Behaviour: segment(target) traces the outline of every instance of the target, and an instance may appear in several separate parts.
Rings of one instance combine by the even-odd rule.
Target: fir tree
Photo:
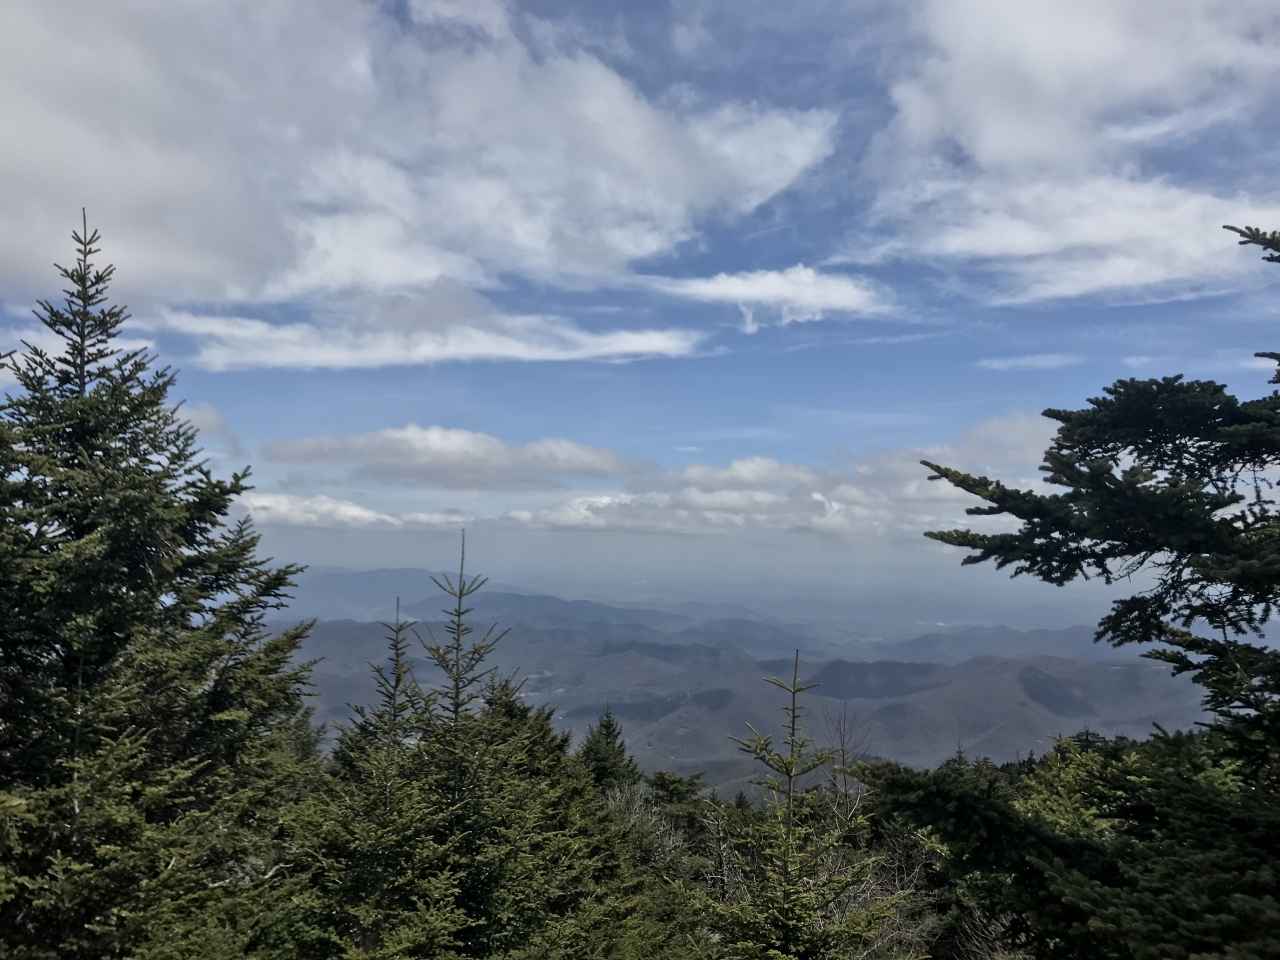
[[[1116,381],[1082,410],[1045,409],[1043,415],[1061,424],[1040,468],[1047,482],[1062,491],[1041,495],[922,460],[940,478],[987,502],[967,513],[1013,517],[1022,522],[1016,533],[984,534],[969,530],[931,531],[925,536],[974,551],[963,564],[987,562],[1058,585],[1093,576],[1115,585],[1143,572],[1155,579],[1151,589],[1115,601],[1096,638],[1116,644],[1158,642],[1168,646],[1143,655],[1170,663],[1176,673],[1189,673],[1206,689],[1206,703],[1237,754],[1261,776],[1280,772],[1280,652],[1258,642],[1280,601],[1280,516],[1274,509],[1272,472],[1280,465],[1280,392],[1242,402],[1219,383],[1172,378]],[[1278,251],[1280,234],[1228,226],[1247,243]],[[1264,258],[1280,263],[1280,253]],[[1278,361],[1280,354],[1259,353]]]
[[[611,816],[585,767],[571,755],[568,736],[553,729],[550,709],[526,705],[516,684],[487,666],[488,657],[503,635],[495,627],[473,640],[466,602],[486,581],[466,574],[465,540],[459,574],[437,582],[451,602],[443,629],[427,624],[420,648],[437,684],[423,688],[408,658],[412,623],[391,623],[389,664],[376,670],[381,698],[343,731],[321,786],[301,806],[289,832],[297,857],[276,943],[283,955],[310,957],[574,957],[625,953],[624,944],[658,944],[660,931],[634,919],[642,904],[631,894],[637,883],[616,818]]]
[[[408,655],[411,623],[400,619],[398,602],[395,622],[384,624],[390,632],[388,664],[374,666],[379,699],[373,707],[355,706],[356,722],[342,730],[328,766],[330,774],[293,814],[292,823],[301,880],[287,890],[292,905],[278,921],[277,947],[287,954],[309,957],[390,958],[440,955],[457,945],[456,935],[470,923],[457,901],[458,886],[448,858],[462,838],[446,829],[452,811],[443,800],[445,773],[422,743],[430,696],[418,684]]]
[[[954,880],[990,910],[1013,913],[1012,938],[1045,957],[1265,957],[1280,951],[1280,910],[1276,903],[1280,840],[1280,654],[1266,643],[1265,631],[1280,600],[1280,519],[1273,500],[1273,473],[1280,464],[1280,392],[1243,402],[1217,383],[1174,378],[1117,381],[1085,409],[1044,411],[1061,425],[1040,469],[1056,491],[1043,495],[926,462],[934,475],[986,501],[969,514],[1014,516],[1022,525],[1015,532],[933,531],[925,536],[972,550],[964,564],[988,561],[1058,585],[1091,575],[1113,585],[1146,571],[1152,587],[1116,601],[1096,637],[1116,644],[1156,641],[1167,646],[1143,655],[1166,662],[1202,685],[1215,722],[1197,736],[1160,734],[1142,745],[1079,736],[1008,783],[993,769],[968,768],[961,760],[929,776],[881,768],[867,773],[891,813],[942,838]],[[1263,259],[1280,263],[1280,234],[1226,227],[1271,253]],[[954,825],[954,810],[967,810],[969,823],[994,828],[997,841],[973,847],[977,829]]]
[[[902,896],[892,896],[867,904],[857,896],[857,886],[876,865],[875,858],[847,843],[852,825],[845,819],[823,821],[820,790],[803,788],[802,779],[831,764],[831,752],[813,749],[800,724],[804,714],[798,695],[814,687],[798,681],[798,651],[791,681],[770,677],[765,681],[788,694],[785,750],[779,750],[770,736],[763,736],[748,724],[752,737],[734,740],[770,772],[757,783],[768,791],[766,817],[722,819],[717,823],[722,847],[714,868],[710,893],[699,893],[723,956],[747,960],[821,960],[847,957],[874,943],[882,923],[902,905]]]
[[[1275,512],[1269,473],[1280,461],[1280,393],[1242,402],[1217,383],[1174,378],[1117,381],[1083,411],[1045,410],[1044,415],[1062,424],[1041,468],[1049,483],[1065,491],[1043,496],[926,462],[935,475],[988,502],[967,512],[976,515],[1009,515],[1023,521],[1018,532],[985,536],[968,530],[934,531],[925,536],[975,551],[964,564],[988,561],[1057,584],[1092,576],[1114,584],[1144,570],[1155,575],[1155,587],[1116,602],[1098,630],[1098,639],[1117,644],[1157,640],[1174,648],[1147,655],[1173,664],[1175,673],[1191,672],[1207,692],[1206,705],[1218,715],[1220,727],[1256,767],[1280,760],[1280,653],[1240,638],[1260,637],[1280,600],[1280,520]],[[1227,226],[1249,244],[1280,251],[1280,234]],[[1263,258],[1280,263],[1280,253]]]
[[[596,848],[590,821],[603,812],[594,804],[585,771],[571,757],[568,737],[553,730],[550,710],[524,704],[517,685],[484,664],[506,632],[493,627],[472,641],[466,600],[484,586],[486,577],[466,575],[465,535],[457,578],[446,576],[435,582],[450,602],[441,640],[429,623],[422,650],[443,677],[429,702],[422,743],[433,764],[443,772],[442,800],[449,813],[442,830],[457,842],[451,853],[458,887],[458,903],[469,919],[458,951],[465,956],[490,956],[538,941],[550,948],[567,936],[578,906],[591,899],[602,851]]]
[[[41,300],[35,316],[59,346],[52,352],[33,346],[5,359],[18,385],[0,408],[0,739],[0,951],[11,956],[183,955],[184,942],[203,956],[242,955],[243,941],[217,907],[267,879],[275,853],[269,837],[276,801],[313,745],[302,710],[304,671],[290,663],[303,627],[271,638],[262,626],[265,612],[282,604],[294,568],[271,569],[256,557],[257,538],[247,523],[225,523],[232,500],[246,489],[246,474],[215,480],[199,457],[195,432],[168,400],[175,376],[143,351],[120,351],[115,342],[128,315],[106,300],[113,269],[94,266],[99,236],[86,228],[73,234],[77,260],[59,271],[67,286],[63,306]]]
[[[583,742],[576,752],[577,758],[586,766],[597,786],[602,789],[633,787],[641,781],[641,774],[638,766],[627,752],[622,736],[622,726],[607,706],[597,724],[591,726]]]

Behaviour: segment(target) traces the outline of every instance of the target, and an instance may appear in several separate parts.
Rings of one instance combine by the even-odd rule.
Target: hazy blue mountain
[[[590,629],[596,638],[740,647],[764,658],[799,648],[807,657],[942,663],[959,663],[977,656],[1020,658],[1048,655],[1089,660],[1128,659],[1141,651],[1134,649],[1118,650],[1092,641],[1093,627],[1080,625],[1051,630],[1020,631],[1001,626],[966,626],[932,631],[906,640],[876,641],[839,622],[788,622],[761,615],[740,604],[688,601],[650,605],[634,602],[607,603],[555,597],[493,582],[472,598],[475,619],[509,626],[524,625],[542,628]],[[397,568],[358,572],[331,570],[301,575],[289,616],[376,621],[390,619],[398,596],[405,617],[438,619],[445,603],[428,570]]]
[[[1053,738],[1088,727],[1101,733],[1146,736],[1154,722],[1171,729],[1189,727],[1201,718],[1198,691],[1186,677],[1171,678],[1165,665],[1134,659],[1139,651],[1094,644],[1092,626],[1022,631],[1000,626],[952,627],[893,642],[868,639],[853,626],[836,622],[782,622],[735,604],[684,602],[654,606],[565,599],[493,583],[472,598],[472,626],[510,628],[492,660],[499,672],[520,677],[526,698],[555,706],[558,724],[579,737],[608,705],[622,719],[631,748],[643,767],[706,771],[711,782],[728,789],[743,785],[749,766],[730,739],[751,723],[763,731],[778,729],[780,699],[761,677],[788,673],[796,649],[801,652],[804,678],[822,685],[808,695],[810,733],[821,742],[827,717],[843,714],[854,717],[864,751],[913,764],[933,765],[959,749],[1003,760],[1048,748]],[[331,571],[305,575],[288,614],[321,618],[303,649],[304,658],[320,658],[314,673],[318,719],[334,722],[347,718],[350,703],[367,703],[375,694],[368,662],[384,659],[386,629],[375,621],[390,619],[398,595],[403,616],[439,622],[446,600],[423,569],[389,569],[363,572]],[[418,664],[426,683],[432,668]]]
[[[574,624],[632,624],[650,627],[662,631],[678,630],[695,622],[690,616],[643,608],[622,608],[585,600],[566,600],[550,596],[522,594],[485,589],[468,600],[476,618],[483,620],[495,619],[506,624],[525,623],[541,626],[552,626]],[[435,596],[403,608],[407,616],[437,618],[445,604]]]
[[[1093,661],[1131,658],[1141,654],[1145,646],[1129,646],[1117,649],[1106,643],[1095,643],[1093,639],[1096,627],[1077,625],[1061,629],[1020,631],[1001,626],[991,627],[973,626],[926,634],[915,638],[885,645],[885,654],[899,660],[914,662],[957,663],[979,656],[996,656],[1010,658],[1021,658],[1046,655]]]
[[[350,619],[366,621],[379,621],[393,619],[397,597],[405,607],[440,595],[440,591],[432,581],[432,577],[440,578],[442,573],[414,568],[389,568],[365,571],[352,571],[321,567],[318,571],[306,571],[298,577],[286,615],[297,618]],[[484,589],[511,594],[529,593],[520,587],[492,582]],[[448,575],[457,577],[455,570]]]
[[[700,620],[721,619],[732,619],[763,620],[773,619],[747,606],[738,603],[691,601],[671,602],[651,599],[642,601],[610,601],[611,605],[623,608],[643,608],[679,614]]]
[[[955,664],[822,657],[802,659],[802,677],[823,685],[807,695],[810,731],[821,743],[827,717],[845,712],[854,717],[866,752],[914,764],[931,766],[959,749],[1003,760],[1046,749],[1056,735],[1068,735],[1086,727],[1105,734],[1148,735],[1154,722],[1171,729],[1191,727],[1201,716],[1198,691],[1187,677],[1171,678],[1166,665],[1138,659],[1086,660],[1039,654],[1022,658],[981,656]],[[776,731],[782,715],[777,691],[761,682],[764,676],[789,672],[794,636],[746,622],[736,634],[727,621],[710,621],[701,643],[693,626],[670,634],[642,624],[600,623],[541,626],[516,621],[494,655],[493,664],[501,673],[518,675],[527,699],[555,706],[558,725],[580,736],[608,705],[621,718],[633,752],[643,767],[707,771],[712,783],[739,787],[748,767],[728,737],[742,733],[748,721],[763,731]],[[368,702],[374,691],[368,663],[385,657],[385,627],[371,622],[321,621],[303,647],[305,658],[322,658],[315,668],[318,719],[334,721],[348,716],[346,704]],[[1049,637],[1011,637],[996,629],[990,642],[1022,651],[1059,642],[1059,631],[1046,631]],[[432,667],[419,663],[420,679],[430,683]],[[891,651],[898,644],[871,644]]]

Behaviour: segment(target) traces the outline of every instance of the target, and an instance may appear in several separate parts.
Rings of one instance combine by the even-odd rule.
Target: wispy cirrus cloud
[[[657,357],[684,357],[695,353],[706,334],[682,329],[586,331],[569,321],[554,317],[502,317],[483,327],[463,323],[438,329],[400,330],[310,322],[272,323],[253,318],[166,312],[155,326],[188,335],[196,341],[196,363],[212,371],[261,367],[309,369],[343,369],[426,364],[450,361],[493,360],[542,361],[596,360],[617,361]]]
[[[589,330],[559,316],[515,316],[502,313],[484,297],[454,281],[441,278],[424,289],[384,296],[372,295],[343,297],[304,320],[271,322],[256,318],[168,310],[136,321],[138,328],[181,332],[194,340],[198,365],[217,370],[263,367],[306,369],[352,369],[482,360],[559,361],[585,360],[624,361],[652,357],[684,357],[696,353],[707,334],[679,328]]]
[[[976,361],[974,365],[980,368],[999,371],[1020,370],[1040,370],[1057,369],[1074,365],[1083,362],[1084,358],[1080,355],[1056,353],[1058,354],[1037,354],[1007,357],[987,358]]]

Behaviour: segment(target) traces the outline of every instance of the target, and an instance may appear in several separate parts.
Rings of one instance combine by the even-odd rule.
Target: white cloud
[[[750,308],[762,307],[778,311],[783,323],[821,319],[829,313],[872,315],[885,313],[888,309],[888,296],[880,286],[864,278],[832,273],[821,273],[801,264],[784,270],[764,270],[732,274],[722,273],[706,278],[644,278],[648,285],[667,294],[702,302],[737,304],[742,308],[749,330],[754,328],[754,316]]]
[[[339,528],[368,528],[372,527],[395,528],[405,525],[403,518],[369,509],[349,501],[323,496],[304,497],[296,495],[250,492],[240,499],[257,523],[267,525],[301,526],[330,529]]]
[[[848,540],[895,538],[913,541],[926,529],[960,526],[999,527],[1004,521],[966,517],[964,511],[974,500],[946,483],[931,482],[919,459],[926,458],[962,469],[998,476],[1027,487],[1042,484],[1035,468],[1052,434],[1054,424],[1039,417],[1012,417],[988,421],[969,431],[958,443],[886,451],[846,469],[819,470],[762,457],[744,458],[724,468],[696,465],[664,473],[653,481],[635,481],[626,492],[575,497],[550,507],[508,513],[504,520],[534,529],[609,530],[665,534],[709,534],[751,530],[823,535]]]
[[[249,505],[257,522],[315,526],[414,527],[466,522],[474,526],[493,525],[518,529],[600,531],[686,535],[762,531],[784,534],[816,534],[849,541],[888,538],[916,543],[923,530],[962,525],[1000,528],[1002,520],[965,517],[964,511],[974,500],[945,483],[930,482],[922,457],[1024,486],[1043,485],[1035,467],[1051,437],[1055,424],[1039,417],[1014,417],[986,421],[952,444],[885,451],[845,469],[819,469],[763,457],[742,458],[724,467],[700,464],[666,472],[651,480],[634,480],[626,490],[573,495],[557,503],[486,514],[437,513],[396,515],[372,511],[347,501],[277,495]]]
[[[394,151],[372,152],[376,140],[345,143],[317,156],[305,189],[315,211],[297,223],[303,255],[297,267],[280,279],[280,292],[424,282],[443,272],[465,280],[510,271],[555,282],[620,275],[633,260],[662,253],[695,236],[701,217],[748,212],[830,154],[833,115],[825,111],[780,111],[730,104],[706,114],[682,115],[661,112],[599,60],[583,52],[534,59],[521,44],[511,40],[474,46],[466,52],[407,50],[398,81],[423,92],[418,99],[388,106],[388,120],[411,130]]]
[[[270,323],[257,318],[164,311],[135,325],[184,333],[196,342],[196,363],[213,370],[265,367],[313,369],[344,369],[476,360],[597,360],[622,361],[654,356],[679,357],[694,353],[706,335],[686,329],[589,330],[556,316],[512,316],[502,314],[483,297],[450,280],[440,279],[425,289],[384,296],[346,297],[308,320]]]
[[[355,317],[330,316],[336,335],[321,323],[275,324],[213,317],[265,298],[314,303],[331,294],[383,296],[420,289],[443,277],[476,287],[513,275],[580,287],[617,282],[637,259],[665,253],[697,236],[706,222],[751,211],[832,153],[834,112],[725,101],[663,104],[652,100],[580,44],[532,52],[520,38],[521,13],[497,0],[412,0],[413,29],[396,26],[383,5],[336,0],[239,0],[194,6],[143,0],[123,8],[81,1],[55,4],[20,0],[0,6],[0,177],[0,282],[10,299],[42,293],[83,203],[104,233],[106,254],[120,267],[120,295],[140,305],[196,301],[218,305],[205,317],[175,313],[170,327],[201,337],[204,362],[214,367],[254,364],[262,351],[288,366],[340,366],[345,352],[359,365],[476,357],[579,358],[687,353],[690,336],[646,331],[586,332],[555,318],[510,317],[503,329],[401,339],[365,333]]]
[[[436,426],[422,427],[413,424],[403,428],[386,428],[369,434],[310,438],[294,441],[279,441],[268,444],[264,452],[271,461],[301,463],[354,463],[358,475],[381,480],[411,480],[457,489],[515,490],[553,487],[565,476],[607,477],[633,475],[647,466],[613,452],[558,438],[542,439],[517,448],[488,434]]]
[[[899,110],[898,133],[920,146],[950,138],[983,168],[1037,166],[1074,170],[1092,164],[1108,142],[1178,138],[1227,114],[1266,100],[1277,79],[1275,51],[1280,20],[1267,0],[1202,0],[1171,6],[1156,0],[1034,0],[1013,8],[999,0],[928,0],[916,8],[916,27],[928,50],[923,60],[892,92]]]
[[[510,34],[509,20],[510,10],[508,4],[502,0],[410,0],[408,7],[413,19],[419,23],[469,27],[493,37],[506,37]]]
[[[985,296],[994,303],[1019,303],[1092,294],[1123,294],[1144,290],[1157,297],[1222,291],[1238,283],[1242,274],[1256,273],[1255,263],[1241,254],[1220,229],[1223,222],[1268,223],[1280,221],[1280,205],[1261,205],[1243,197],[1221,197],[1161,181],[1106,174],[1083,174],[1018,182],[955,178],[913,185],[881,195],[881,215],[933,217],[927,238],[904,238],[891,244],[893,250],[923,252],[942,258],[983,263],[996,269],[1004,279]]]
[[[617,330],[592,333],[556,317],[506,317],[487,328],[463,324],[434,330],[395,330],[305,322],[275,324],[256,319],[167,312],[155,322],[158,327],[191,335],[197,342],[196,363],[211,370],[271,367],[314,369],[340,369],[422,364],[463,360],[628,360],[654,356],[677,357],[692,355],[705,335],[689,330]]]
[[[416,512],[393,514],[368,508],[349,500],[337,499],[325,495],[303,496],[294,494],[250,492],[242,496],[241,501],[256,525],[312,528],[334,530],[366,530],[423,529],[460,526],[477,520],[477,515],[460,511]]]
[[[244,449],[232,432],[228,424],[215,407],[205,401],[194,405],[183,405],[179,414],[199,431],[200,439],[204,440],[211,437],[231,455],[241,457],[245,455]]]
[[[812,483],[817,475],[807,467],[784,463],[772,458],[753,456],[732,461],[725,469],[702,464],[690,465],[675,471],[669,471],[656,480],[647,482],[648,487],[670,490],[697,488],[716,490],[739,490],[755,488],[767,488]]]
[[[1148,164],[1146,151],[1210,142],[1215,126],[1262,115],[1280,91],[1280,19],[1273,4],[1259,0],[1213,0],[1171,5],[1152,0],[1039,0],[1014,6],[995,0],[929,0],[916,8],[916,26],[923,52],[892,90],[898,116],[878,140],[870,166],[881,187],[872,216],[891,236],[880,244],[863,237],[846,260],[919,256],[987,266],[996,273],[980,295],[995,302],[1021,302],[1094,294],[1149,298],[1193,295],[1238,285],[1251,264],[1223,238],[1222,222],[1268,223],[1280,218],[1276,193],[1256,197],[1207,185],[1200,179],[1153,175],[1151,169],[1173,170],[1167,160]]]
[[[983,359],[976,362],[975,366],[986,369],[1001,371],[1014,370],[1035,370],[1056,369],[1080,363],[1083,358],[1073,354],[1038,354],[1009,357]]]

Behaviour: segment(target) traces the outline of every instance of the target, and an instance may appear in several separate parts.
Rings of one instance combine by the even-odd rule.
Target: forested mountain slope
[[[1188,729],[1202,718],[1198,692],[1188,678],[1172,678],[1163,666],[1136,658],[1091,662],[1041,654],[1027,659],[976,657],[959,664],[802,658],[801,679],[822,685],[810,692],[814,716],[847,713],[856,717],[865,752],[915,765],[935,765],[960,749],[1002,761],[1048,750],[1053,738],[1086,728],[1107,735],[1146,736],[1155,723],[1169,729]],[[764,650],[693,642],[636,625],[589,624],[545,629],[519,622],[491,655],[503,673],[517,673],[527,702],[554,706],[556,725],[580,736],[608,706],[622,722],[629,743],[642,767],[706,771],[711,782],[736,781],[743,766],[742,754],[728,737],[741,734],[747,721],[762,729],[776,725],[776,709],[758,681],[777,671],[787,649]],[[303,644],[301,657],[321,658],[314,669],[319,719],[339,720],[348,715],[346,704],[367,702],[374,690],[367,662],[382,657],[387,630],[380,624],[322,620]],[[1022,638],[1028,647],[1041,638]],[[424,682],[431,672],[420,666]]]

